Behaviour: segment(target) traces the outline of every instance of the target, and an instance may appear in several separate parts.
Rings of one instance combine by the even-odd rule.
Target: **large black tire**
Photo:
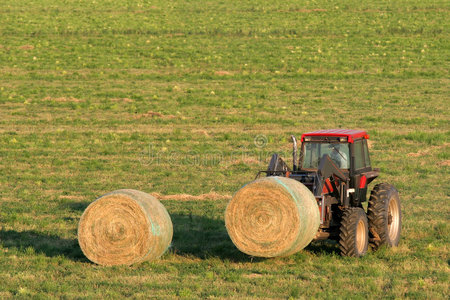
[[[373,250],[377,250],[380,246],[385,245],[392,247],[397,246],[399,242],[401,233],[401,205],[398,192],[392,184],[384,183],[380,183],[373,188],[368,205],[369,230],[371,235],[370,244]]]
[[[341,255],[344,256],[361,257],[367,252],[369,240],[368,229],[368,224],[367,217],[365,212],[362,208],[358,207],[351,207],[346,209],[343,213],[341,221],[339,239],[339,243]]]

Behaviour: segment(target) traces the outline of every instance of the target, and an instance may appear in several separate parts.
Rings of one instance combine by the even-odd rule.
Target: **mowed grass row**
[[[245,1],[238,4],[224,1],[90,1],[0,1],[0,298],[24,297],[51,298],[101,297],[216,298],[244,297],[249,298],[375,298],[379,297],[448,298],[449,192],[449,78],[449,4],[444,1],[378,1],[362,4],[357,1]],[[200,195],[212,191],[229,196],[266,166],[271,153],[279,152],[291,162],[289,135],[311,130],[338,127],[366,129],[371,136],[372,164],[382,170],[380,181],[392,182],[399,190],[403,201],[403,239],[397,249],[384,249],[360,259],[341,258],[334,243],[314,243],[293,257],[255,260],[237,251],[226,234],[223,218],[227,200],[185,201],[163,200],[174,222],[174,244],[161,260],[130,267],[105,268],[91,264],[82,254],[76,239],[77,222],[86,206],[101,194],[120,188],[132,188],[151,193]]]

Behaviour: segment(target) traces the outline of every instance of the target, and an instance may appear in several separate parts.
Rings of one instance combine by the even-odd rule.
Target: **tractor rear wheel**
[[[401,205],[398,192],[392,184],[384,183],[380,183],[373,188],[368,205],[369,230],[371,235],[370,244],[372,249],[376,250],[384,244],[390,247],[394,247],[398,245],[400,239],[401,229]]]
[[[369,239],[368,230],[368,224],[367,217],[365,212],[362,208],[358,207],[351,207],[346,209],[343,213],[341,221],[339,239],[339,243],[341,255],[345,256],[349,256],[358,257],[363,256],[367,252]]]

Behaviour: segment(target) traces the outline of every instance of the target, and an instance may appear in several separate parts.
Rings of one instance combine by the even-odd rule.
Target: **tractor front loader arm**
[[[333,193],[336,198],[340,200],[341,204],[345,206],[348,206],[347,190],[350,179],[346,174],[339,169],[333,161],[328,155],[324,155],[321,159],[319,163],[318,172],[319,181],[314,192],[315,192],[315,196],[321,196],[325,182],[328,178],[333,188]],[[336,186],[335,177],[339,178],[339,187]]]

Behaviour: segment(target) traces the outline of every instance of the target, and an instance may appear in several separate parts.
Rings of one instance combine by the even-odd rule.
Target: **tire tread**
[[[342,256],[347,256],[356,257],[364,255],[366,253],[358,253],[356,246],[356,236],[357,224],[360,217],[365,214],[364,209],[357,207],[351,207],[346,209],[343,213],[341,221],[340,231],[339,238],[339,244],[340,252]]]
[[[369,227],[369,232],[375,231],[379,238],[380,239],[371,238],[369,243],[372,249],[376,250],[380,247],[385,244],[391,246],[392,241],[389,241],[389,234],[387,228],[387,214],[388,204],[389,198],[392,192],[398,193],[396,189],[390,184],[386,183],[380,183],[375,186],[372,191],[368,203],[368,208],[367,212]]]

